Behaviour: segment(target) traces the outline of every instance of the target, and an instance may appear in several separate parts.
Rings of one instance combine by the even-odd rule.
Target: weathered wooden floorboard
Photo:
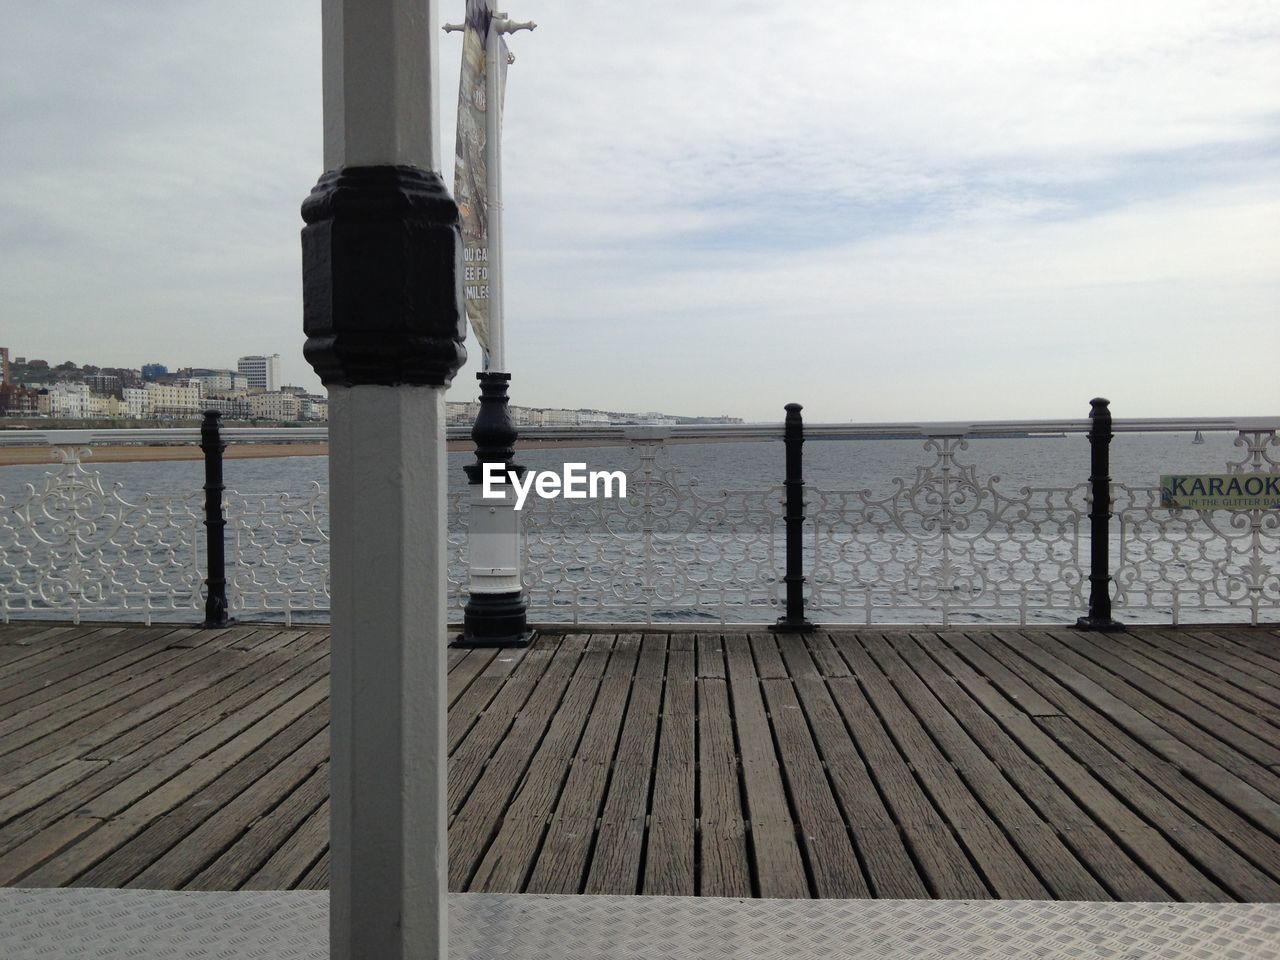
[[[929,891],[908,851],[898,826],[889,812],[840,715],[822,676],[808,671],[798,662],[801,651],[797,651],[795,659],[787,662],[798,675],[794,681],[797,694],[813,733],[814,744],[831,783],[836,801],[849,828],[871,895],[884,898],[907,899],[928,898]]]
[[[61,886],[83,877],[87,868],[104,860],[147,829],[181,831],[185,821],[176,820],[171,824],[166,814],[185,802],[199,804],[199,794],[222,775],[261,751],[291,751],[287,731],[305,731],[306,725],[295,727],[295,722],[310,712],[313,724],[324,720],[323,705],[329,684],[326,677],[206,756],[195,738],[183,746],[184,758],[171,754],[166,760],[152,763],[34,838],[35,844],[23,845],[1,858],[0,862],[43,854],[40,865],[21,878],[37,886]],[[253,765],[242,766],[245,775],[254,773]],[[137,861],[130,861],[120,873],[125,874]],[[148,852],[167,849],[162,842]],[[56,842],[56,854],[48,855]],[[138,861],[149,863],[144,855]]]
[[[492,649],[477,649],[464,650],[464,656],[457,658],[450,658],[448,662],[447,685],[447,703],[452,706],[495,657],[496,651]],[[456,651],[451,647],[450,654]]]
[[[245,833],[245,826],[261,819],[325,763],[328,755],[328,732],[324,725],[325,712],[320,710],[321,727],[295,750],[283,756],[251,765],[248,758],[218,780],[226,783],[218,792],[227,798],[210,813],[207,809],[195,817],[196,826],[160,857],[153,857],[143,870],[132,877],[126,886],[138,888],[182,889],[188,886],[214,860],[233,845]],[[307,716],[299,724],[299,734],[313,727]],[[217,780],[196,801],[221,787]],[[241,878],[237,876],[227,881],[228,886],[236,885]],[[286,741],[282,737],[272,741],[272,746]]]
[[[5,747],[22,748],[8,751],[0,761],[0,777],[6,777],[19,767],[29,772],[41,768],[37,758],[58,753],[59,748],[69,742],[85,748],[94,746],[197,694],[211,683],[240,672],[266,654],[214,647],[176,650],[160,665],[138,670],[125,685],[110,677],[104,678],[103,688],[90,697],[73,704],[59,704],[56,710],[42,717],[37,709],[33,722],[4,737]],[[99,687],[96,681],[84,689]]]
[[[693,635],[677,634],[669,637],[663,704],[654,777],[649,833],[641,890],[643,894],[691,896],[697,893],[696,866],[696,668]]]
[[[741,760],[747,805],[750,848],[759,895],[765,897],[804,898],[812,894],[774,740],[748,638],[725,637],[732,708]],[[776,669],[784,670],[778,657]]]
[[[22,635],[8,642],[0,642],[0,683],[8,684],[32,675],[48,661],[64,658],[92,643],[113,639],[118,643],[122,637],[134,633],[125,627],[102,627],[98,626],[59,634],[42,640]]]
[[[885,643],[881,636],[869,635],[857,642],[842,643],[840,650],[864,686],[879,715],[938,809],[947,819],[997,897],[1009,899],[1042,899],[1050,897],[1048,891],[998,824],[994,822],[935,745],[888,678],[870,656],[868,648]]]
[[[1108,785],[1165,834],[1173,844],[1192,861],[1206,879],[1189,899],[1224,900],[1236,897],[1270,899],[1278,894],[1275,881],[1249,862],[1240,850],[1228,844],[1211,829],[1218,823],[1239,823],[1230,810],[1184,778],[1172,764],[1162,762],[1136,737],[1114,725],[1112,716],[1094,711],[1091,704],[1074,696],[1078,678],[1063,662],[1038,657],[1038,646],[1015,639],[1003,655],[1003,660],[1063,707],[1064,716],[1039,718],[1040,725],[1091,770],[1101,771]],[[1210,812],[1198,820],[1174,799],[1208,808]],[[1249,834],[1260,842],[1269,835],[1253,829]],[[1020,662],[1013,648],[1024,649],[1029,657]],[[1188,896],[1190,890],[1184,885],[1178,895]]]
[[[323,647],[311,661],[300,659],[260,675],[247,671],[225,682],[225,690],[209,689],[186,703],[149,720],[107,744],[87,751],[86,761],[95,763],[86,775],[43,804],[0,827],[0,852],[6,852],[29,840],[59,820],[85,808],[99,796],[146,773],[155,772],[154,758],[195,757],[207,752],[280,705],[317,682],[327,678],[328,666]],[[83,755],[87,749],[71,743],[61,751],[72,757]],[[179,748],[197,736],[197,742],[180,753]],[[211,716],[224,718],[211,724]],[[129,796],[138,796],[137,790],[131,790]]]
[[[457,813],[449,828],[449,882],[459,888],[468,885],[523,780],[549,733],[556,737],[550,748],[559,760],[559,751],[573,736],[571,726],[565,723],[557,724],[553,720],[567,691],[579,699],[594,697],[594,684],[598,684],[601,650],[591,659],[585,673],[575,677],[587,648],[587,636],[567,635],[560,640],[551,663],[525,706],[514,720],[510,731],[489,760],[471,792],[453,808]]]
[[[1058,650],[1067,649],[1132,686],[1168,710],[1167,716],[1188,721],[1226,746],[1264,765],[1280,763],[1280,748],[1251,732],[1254,717],[1244,717],[1244,725],[1238,722],[1242,714],[1230,712],[1230,705],[1219,698],[1211,698],[1205,690],[1177,673],[1128,650],[1121,644],[1099,642],[1100,634],[1077,634],[1064,641],[1062,634],[1054,634]],[[1214,699],[1214,707],[1206,706],[1206,700]],[[1151,711],[1143,711],[1150,717]]]
[[[1269,830],[1280,832],[1280,777],[1219,738],[1208,733],[1115,674],[1097,666],[1047,633],[1027,630],[1020,635],[1028,642],[1005,638],[1018,651],[1067,684],[1088,703],[1103,712],[1142,741],[1150,743],[1155,751],[1230,805],[1252,817],[1261,817]]]
[[[695,644],[698,662],[697,675],[699,679],[724,679],[726,675],[722,636],[717,633],[700,633],[695,635]]]
[[[1095,813],[1127,809],[1084,769],[1071,761],[1035,726],[1031,718],[1005,698],[952,651],[946,642],[937,643],[938,635],[932,634],[917,639],[913,636],[894,645],[896,650],[1020,791],[1060,833],[1063,840],[1102,882],[1113,899],[1136,901],[1157,901],[1167,899],[1168,891],[1133,859],[1095,819]],[[1141,822],[1129,815],[1135,826]]]
[[[697,681],[698,739],[698,859],[700,868],[698,894],[704,896],[747,897],[752,896],[752,880],[746,840],[746,814],[743,808],[743,785],[739,774],[738,751],[735,741],[726,679],[710,674]]]
[[[468,862],[466,847],[458,851],[458,870],[470,869],[476,863],[467,887],[477,891],[501,891],[522,888],[531,872],[546,829],[594,706],[611,652],[613,637],[609,635],[591,635],[573,676],[522,778],[518,789],[496,821],[492,838],[486,848],[479,848],[472,862]],[[463,827],[472,810],[462,811],[456,823]]]
[[[203,890],[225,890],[241,888],[266,865],[288,840],[298,835],[300,824],[328,800],[329,792],[328,760],[323,760],[306,775],[306,769],[311,758],[300,750],[259,782],[256,801],[261,808],[271,808],[264,812],[246,809],[248,790],[237,799],[244,813],[229,805],[224,812],[230,820],[250,824],[194,877],[182,884],[182,889]],[[188,846],[193,848],[189,861],[198,864],[196,852],[216,847],[217,840],[197,830],[187,838]],[[265,788],[260,786],[279,771],[291,770],[307,778],[290,790],[292,778],[277,777],[277,782]],[[313,849],[301,852],[306,859],[303,869],[317,858],[323,848],[317,843]],[[275,871],[285,870],[288,861],[283,858],[275,864]],[[280,802],[270,806],[285,790],[288,795]]]
[[[667,636],[644,635],[634,668],[635,674],[600,818],[583,892],[590,894],[633,894],[638,892],[643,868],[644,847],[660,718],[665,671]]]
[[[525,652],[518,663],[497,657],[486,670],[486,678],[492,672],[505,678],[474,724],[470,715],[461,713],[462,706],[450,710],[449,727],[466,727],[467,733],[455,743],[451,732],[449,747],[450,773],[448,788],[449,812],[456,813],[483,773],[491,757],[509,737],[513,725],[546,676],[554,676],[546,673],[559,649],[559,639],[548,639]],[[480,702],[485,692],[479,688],[485,677],[481,677],[471,687]]]
[[[887,644],[868,644],[868,651],[974,795],[1055,899],[1096,901],[1108,899],[1108,892],[1075,856],[1054,828],[1026,799],[980,744],[976,743],[927,686],[898,654],[897,647],[915,642],[911,635],[901,634],[888,638]]]
[[[1280,626],[1272,625],[1257,628],[1247,627],[1215,627],[1207,631],[1227,641],[1232,645],[1246,648],[1254,652],[1274,669],[1280,669]]]
[[[1125,640],[1144,650],[1151,650],[1167,665],[1183,673],[1217,693],[1234,700],[1242,693],[1251,698],[1243,704],[1256,701],[1280,708],[1280,664],[1273,667],[1250,656],[1253,652],[1207,632],[1197,631],[1185,638],[1178,632],[1147,629],[1131,630]]]
[[[1280,754],[1280,638],[1271,627],[1138,628],[1122,636],[994,627],[981,630],[832,630],[801,635],[726,631],[626,634],[548,633],[527,650],[448,650],[451,831],[456,889],[723,896],[1036,897],[1205,900],[1280,899]],[[0,883],[134,885],[194,889],[322,888],[328,884],[327,628],[243,623],[224,628],[26,622],[0,627]]]
[[[950,826],[939,813],[916,779],[908,762],[899,751],[870,704],[855,676],[830,678],[829,683],[832,698],[865,761],[866,766],[933,897],[945,899],[983,899],[992,897],[990,890],[964,852]],[[840,645],[848,638],[840,637]]]
[[[150,634],[144,643],[132,643],[127,636],[119,643],[88,644],[74,651],[60,654],[37,666],[29,666],[7,678],[4,688],[0,690],[0,718],[20,711],[34,693],[41,699],[55,696],[97,682],[116,672],[125,670],[158,654],[161,662],[176,655],[169,651],[170,632],[160,635]]]
[[[1121,760],[1094,755],[1092,764],[1074,755],[1075,746],[1088,735],[1082,731],[1060,743],[1052,738],[1047,726],[1066,719],[1060,715],[1030,718],[1012,704],[1010,691],[993,689],[986,675],[973,669],[992,660],[991,655],[967,645],[963,670],[958,662],[952,672],[967,690],[1024,748],[1037,758],[1064,788],[1125,848],[1133,859],[1169,890],[1176,900],[1223,900],[1227,895],[1203,874],[1167,837],[1132,809],[1124,793],[1114,793],[1119,779],[1119,788],[1136,788]],[[1043,680],[1034,669],[997,647],[997,654],[1007,658],[1028,676]],[[1143,795],[1151,788],[1139,779],[1137,788]],[[1012,671],[1002,666],[1005,675],[1014,676]],[[1078,715],[1079,722],[1090,722],[1082,715]],[[1018,690],[1026,686],[1019,677]]]
[[[574,894],[580,892],[590,860],[596,822],[600,812],[621,730],[622,719],[627,708],[640,639],[637,635],[624,635],[617,638],[605,677],[549,824],[525,891],[533,893]]]
[[[329,830],[330,802],[326,791],[322,804],[305,819],[260,868],[245,880],[239,889],[254,890],[267,890],[305,888],[309,871],[323,857],[327,857]]]
[[[814,892],[819,897],[858,899],[870,897],[870,888],[864,876],[845,821],[836,801],[791,680],[763,679],[762,686],[778,748],[778,752],[799,829],[799,834]]]

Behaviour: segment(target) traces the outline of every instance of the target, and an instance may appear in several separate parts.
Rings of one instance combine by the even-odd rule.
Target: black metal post
[[[205,525],[207,529],[207,559],[205,619],[202,626],[206,628],[223,627],[229,623],[226,589],[225,548],[224,538],[226,521],[223,511],[223,495],[225,488],[223,477],[223,453],[226,447],[220,433],[220,411],[208,410],[204,414],[201,430],[201,448],[204,454],[205,470]]]
[[[470,486],[482,485],[485,463],[502,464],[508,476],[523,477],[525,468],[513,462],[517,430],[509,408],[508,387],[511,375],[504,372],[485,371],[476,374],[481,390],[480,407],[471,435],[475,445],[475,463],[464,466]],[[469,593],[464,609],[464,629],[454,642],[460,646],[505,647],[525,646],[532,642],[536,634],[527,625],[527,601],[521,588],[511,592],[495,593]]]
[[[814,629],[805,617],[803,562],[803,530],[805,511],[802,449],[804,440],[802,406],[796,402],[785,405],[786,414],[784,432],[785,458],[785,563],[786,611],[772,628],[779,632],[804,632]]]
[[[1077,620],[1076,629],[1105,632],[1123,631],[1125,627],[1112,618],[1110,587],[1110,536],[1111,500],[1109,466],[1109,448],[1112,437],[1112,420],[1108,399],[1096,398],[1091,401],[1089,442],[1091,447],[1090,566],[1090,591],[1088,615]]]

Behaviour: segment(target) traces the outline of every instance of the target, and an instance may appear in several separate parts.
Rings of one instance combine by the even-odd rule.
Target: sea
[[[972,466],[981,482],[996,476],[1002,489],[1015,491],[1022,487],[1064,487],[1089,480],[1091,449],[1082,435],[970,439],[954,458],[960,466]],[[857,440],[808,440],[803,448],[806,485],[825,490],[891,490],[895,477],[911,482],[917,469],[936,460],[919,439],[861,439]],[[1202,444],[1195,444],[1191,433],[1156,433],[1148,434],[1117,434],[1111,445],[1111,476],[1114,481],[1136,487],[1158,486],[1161,473],[1223,472],[1228,463],[1243,460],[1244,449],[1234,445],[1235,433],[1206,433]],[[667,443],[656,465],[683,480],[697,480],[701,491],[760,489],[783,481],[784,453],[781,441]],[[228,487],[245,494],[286,493],[295,496],[307,495],[315,482],[327,487],[327,456],[226,460],[225,479]],[[199,490],[203,483],[203,464],[198,461],[161,461],[94,464],[90,455],[83,465],[99,474],[104,485],[119,484],[123,496],[144,492],[176,494]],[[519,451],[516,461],[531,469],[560,471],[566,462],[585,463],[588,470],[636,470],[637,458],[627,446],[531,448]],[[30,484],[40,489],[56,465],[0,466],[0,494],[10,504]],[[475,460],[471,453],[449,453],[450,489],[465,487],[464,465]]]

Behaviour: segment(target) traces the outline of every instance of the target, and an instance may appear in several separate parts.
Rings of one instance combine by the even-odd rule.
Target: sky
[[[507,350],[515,404],[777,419],[792,400],[813,420],[866,422],[1083,417],[1100,394],[1120,416],[1251,416],[1280,414],[1280,4],[1269,2],[987,0],[812,3],[748,0],[617,5],[596,0],[520,0],[504,10],[539,27],[512,37],[504,132]],[[233,366],[239,355],[280,352],[286,381],[319,388],[302,355],[299,206],[322,171],[319,2],[212,0],[5,3],[0,39],[0,342],[19,356],[104,365]],[[442,34],[439,78],[444,176],[450,185],[460,35]],[[449,399],[472,399],[480,351],[473,342]],[[445,0],[441,16],[461,20],[462,0]]]

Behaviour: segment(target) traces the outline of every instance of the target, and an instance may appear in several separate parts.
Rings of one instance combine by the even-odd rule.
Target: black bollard
[[[210,628],[224,627],[229,625],[226,583],[224,531],[226,523],[223,511],[223,455],[226,445],[221,438],[219,421],[221,414],[215,410],[207,410],[204,414],[201,430],[201,448],[204,454],[205,470],[205,525],[207,529],[207,558],[205,619],[201,627]]]
[[[803,562],[803,529],[805,513],[802,447],[804,440],[803,420],[801,416],[802,406],[796,402],[785,405],[786,414],[784,433],[785,457],[785,573],[784,578],[786,597],[785,614],[771,628],[778,632],[804,632],[814,629],[805,617]]]
[[[1091,447],[1090,566],[1090,591],[1088,615],[1077,620],[1076,629],[1104,632],[1124,631],[1124,626],[1112,618],[1109,525],[1111,514],[1111,499],[1109,467],[1109,448],[1112,437],[1112,420],[1108,399],[1096,398],[1091,401],[1089,442]]]

